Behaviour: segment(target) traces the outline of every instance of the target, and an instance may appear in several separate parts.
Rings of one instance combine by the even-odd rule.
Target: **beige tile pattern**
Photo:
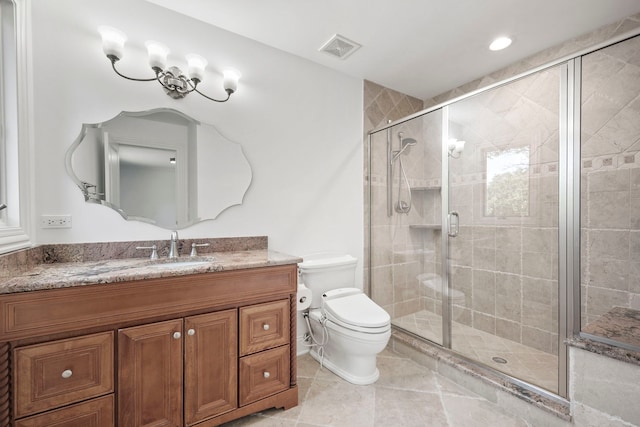
[[[640,309],[640,244],[640,177],[640,37],[636,37],[588,55],[583,58],[583,72],[582,107],[583,119],[581,149],[582,163],[582,208],[581,212],[582,264],[581,282],[583,295],[582,320],[583,328],[616,306],[628,308]]]
[[[453,314],[460,323],[508,340],[522,343],[553,356],[558,352],[558,301],[557,297],[558,263],[558,177],[557,98],[544,96],[559,87],[557,73],[543,72],[482,97],[469,100],[470,111],[462,111],[456,123],[450,123],[451,131],[466,131],[463,139],[473,142],[465,150],[466,157],[453,166],[450,200],[462,217],[471,218],[481,212],[486,178],[480,170],[473,170],[485,144],[490,147],[506,141],[534,141],[535,161],[530,170],[530,188],[536,197],[529,207],[537,213],[536,223],[473,222],[465,224],[450,251],[454,288],[466,294],[464,303],[453,304]],[[594,72],[595,80],[584,82],[583,127],[583,211],[582,285],[583,322],[595,318],[616,305],[640,309],[640,135],[639,50],[636,42],[630,50],[619,45],[607,52],[596,52],[585,64],[585,70]],[[438,221],[439,197],[417,192],[417,203],[424,211],[415,210],[408,216],[386,217],[386,134],[374,134],[371,165],[365,160],[365,177],[371,168],[371,182],[365,181],[365,237],[372,233],[372,242],[365,241],[366,254],[371,246],[371,272],[365,271],[365,278],[370,279],[372,297],[396,319],[426,310],[440,314],[441,301],[410,274],[418,269],[418,275],[440,272],[440,233],[434,230],[417,233],[408,226],[413,221]],[[640,26],[638,14],[559,45],[424,102],[425,107],[444,102],[609,39]],[[423,152],[413,149],[409,168],[412,185],[437,185],[441,169],[439,151],[439,128],[425,120],[437,116],[435,112],[421,118],[411,130],[426,148]],[[365,82],[365,132],[386,120],[382,110],[385,106],[398,113],[400,109],[390,107],[397,97],[387,96],[379,86]],[[421,319],[416,321],[428,324],[433,322]]]
[[[456,384],[450,380],[412,361],[389,350],[385,350],[377,359],[381,378],[374,384],[365,386],[353,385],[336,376],[306,355],[298,357],[299,405],[287,411],[272,409],[225,424],[225,427],[255,426],[262,427],[384,427],[396,426],[409,427],[440,426],[444,427],[489,426],[519,426],[524,427],[529,425],[524,419]]]

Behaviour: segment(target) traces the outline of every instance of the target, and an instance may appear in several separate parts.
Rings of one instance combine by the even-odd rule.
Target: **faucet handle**
[[[147,247],[136,247],[137,250],[141,250],[150,249],[152,250],[150,257],[151,260],[157,260],[158,258],[157,247],[154,243],[154,245]]]
[[[197,247],[207,247],[211,245],[208,243],[204,243],[198,244],[194,242],[193,244],[192,242],[190,256],[193,257],[197,256]]]

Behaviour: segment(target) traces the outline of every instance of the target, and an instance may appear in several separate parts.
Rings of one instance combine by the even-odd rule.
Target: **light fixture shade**
[[[199,55],[195,54],[190,54],[186,56],[188,64],[188,73],[190,78],[199,82],[203,81],[204,77],[205,69],[208,63],[206,59]]]
[[[165,69],[167,61],[167,57],[170,51],[166,46],[158,42],[154,41],[146,41],[145,45],[147,48],[149,60],[149,64],[152,69],[161,71]]]
[[[121,31],[115,28],[107,26],[99,26],[98,30],[101,35],[103,51],[107,57],[112,56],[120,60],[123,56],[124,50],[124,45],[127,39],[126,35]]]
[[[238,82],[241,76],[239,72],[235,70],[231,69],[226,69],[223,73],[223,85],[225,90],[229,93],[233,93],[237,91]]]

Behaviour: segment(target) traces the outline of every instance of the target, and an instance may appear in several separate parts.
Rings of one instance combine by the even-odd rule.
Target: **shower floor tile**
[[[556,356],[492,334],[454,322],[452,326],[452,349],[464,356],[482,363],[499,371],[552,392],[558,393],[558,360]],[[425,310],[393,319],[393,324],[417,335],[442,345],[442,324],[441,317],[431,312]],[[506,364],[494,362],[493,357],[497,357],[507,360]]]

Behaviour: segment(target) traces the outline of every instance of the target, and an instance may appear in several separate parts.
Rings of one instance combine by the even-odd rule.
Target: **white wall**
[[[215,126],[228,138],[242,144],[253,170],[253,181],[242,205],[230,208],[213,221],[207,221],[180,231],[180,237],[217,237],[267,235],[272,249],[297,255],[324,250],[336,250],[350,253],[363,260],[362,138],[362,81],[140,0],[32,0],[32,10],[34,82],[35,208],[36,221],[43,214],[72,214],[74,228],[58,230],[36,229],[36,243],[67,243],[169,238],[169,231],[139,222],[126,222],[114,211],[99,205],[85,203],[81,194],[66,174],[64,166],[64,153],[80,132],[82,123],[96,123],[112,118],[121,111],[137,111],[168,106]],[[152,75],[147,63],[144,41],[151,39],[165,43],[171,50],[169,64],[186,68],[184,55],[195,52],[210,60],[207,74],[201,90],[222,97],[220,70],[229,65],[243,73],[238,91],[226,104],[213,103],[193,94],[182,100],[173,100],[155,83],[130,82],[115,75],[101,49],[101,41],[97,29],[100,24],[121,28],[129,37],[119,68],[127,74],[143,77]],[[361,267],[357,282],[362,282]]]

